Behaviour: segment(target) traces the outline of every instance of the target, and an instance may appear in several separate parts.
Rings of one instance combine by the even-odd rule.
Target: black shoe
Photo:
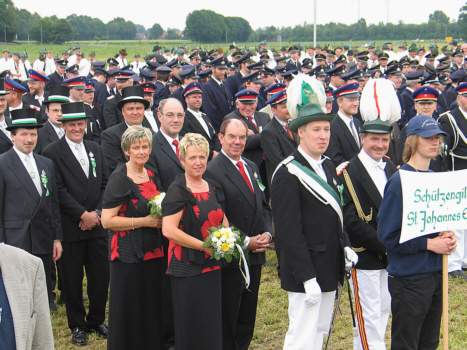
[[[90,333],[95,333],[102,338],[107,339],[109,332],[108,327],[104,324],[100,324],[102,325],[94,326],[88,326],[87,332],[88,331]]]
[[[77,327],[72,330],[72,338],[71,340],[73,344],[80,346],[86,346],[88,342],[88,340],[87,333],[83,330]]]
[[[453,278],[462,279],[467,279],[467,278],[463,271],[461,270],[454,270],[456,271],[449,272],[449,277]]]

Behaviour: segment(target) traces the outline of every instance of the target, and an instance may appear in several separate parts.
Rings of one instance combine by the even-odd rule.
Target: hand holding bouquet
[[[149,199],[148,205],[150,212],[150,216],[155,216],[162,217],[162,202],[165,197],[165,192],[161,192],[150,200]]]

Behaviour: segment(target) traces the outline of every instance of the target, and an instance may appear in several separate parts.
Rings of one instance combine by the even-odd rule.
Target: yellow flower
[[[228,243],[223,243],[221,247],[221,249],[224,253],[225,252],[229,251],[230,247]]]
[[[216,238],[220,238],[221,236],[221,232],[220,231],[216,231],[215,230],[214,235]]]

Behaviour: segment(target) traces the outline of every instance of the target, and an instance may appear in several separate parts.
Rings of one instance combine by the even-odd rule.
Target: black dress
[[[217,261],[211,258],[203,252],[183,247],[170,240],[168,252],[168,268],[167,272],[171,277],[172,291],[174,310],[175,336],[176,350],[191,350],[222,349],[222,310],[220,265]],[[180,227],[183,231],[203,241],[208,237],[208,228],[221,226],[224,218],[224,212],[220,204],[222,202],[221,193],[217,191],[210,184],[208,192],[193,193],[186,187],[185,178],[182,173],[175,180],[169,188],[163,203],[163,216],[168,216],[183,211]]]
[[[147,349],[162,349],[161,340],[161,306],[160,302],[163,273],[163,259],[162,237],[159,229],[149,228],[141,228],[133,230],[113,232],[109,243],[110,266],[110,287],[109,320],[110,333],[108,340],[108,350]],[[103,198],[103,208],[114,208],[120,205],[119,216],[130,217],[143,217],[149,215],[148,200],[160,193],[157,186],[158,180],[154,173],[148,169],[149,181],[141,184],[136,184],[126,175],[126,165],[122,164],[110,176]]]

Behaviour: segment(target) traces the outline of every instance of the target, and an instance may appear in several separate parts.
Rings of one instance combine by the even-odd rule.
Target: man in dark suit
[[[359,131],[362,123],[356,118],[354,118],[358,111],[360,94],[358,90],[359,86],[358,83],[353,83],[344,85],[334,91],[334,97],[337,102],[339,109],[331,124],[331,139],[326,154],[334,163],[337,166],[349,160],[359,152],[360,148]]]
[[[400,127],[404,127],[407,122],[414,116],[416,115],[416,111],[414,107],[414,102],[412,94],[416,89],[420,87],[420,80],[423,75],[423,71],[416,71],[412,72],[408,72],[405,76],[406,76],[406,87],[401,91],[400,96],[402,111],[401,120],[399,123]]]
[[[63,137],[64,131],[59,120],[62,116],[61,105],[69,102],[69,91],[67,87],[60,85],[53,85],[47,93],[46,98],[43,103],[45,107],[45,111],[47,116],[47,120],[38,132],[38,139],[35,152],[41,155],[47,145],[58,140]]]
[[[91,79],[87,79],[85,83],[85,87],[83,93],[83,100],[85,111],[88,118],[87,121],[87,125],[85,135],[85,139],[88,140],[93,141],[99,144],[102,130],[102,122],[101,107],[94,104],[95,86],[95,81]]]
[[[161,100],[168,98],[170,95],[170,91],[167,82],[169,80],[171,69],[164,64],[155,69],[156,73],[156,83],[155,81],[156,90],[154,94],[153,110],[157,109]]]
[[[297,151],[292,156],[285,159],[277,169],[272,179],[271,192],[271,200],[275,229],[276,251],[278,258],[281,287],[288,292],[288,303],[289,326],[284,343],[284,349],[321,349],[324,336],[329,329],[332,317],[335,294],[344,277],[344,266],[349,269],[357,262],[358,258],[349,246],[349,242],[344,230],[335,167],[333,163],[323,155],[329,143],[331,115],[325,114],[321,105],[307,104],[298,109],[298,116],[289,123],[290,129],[298,134],[299,144]]]
[[[245,148],[247,134],[249,130],[244,121],[233,118],[225,120],[222,124],[219,135],[222,148],[220,154],[209,163],[206,174],[222,191],[225,197],[225,212],[230,224],[236,227],[251,240],[251,246],[247,258],[250,275],[250,284],[247,291],[238,264],[232,264],[222,269],[223,336],[224,350],[247,350],[253,336],[262,266],[265,261],[264,251],[272,239],[271,230],[270,214],[263,191],[264,187],[259,176],[258,167],[251,161],[241,156]]]
[[[214,129],[211,124],[207,115],[200,110],[203,102],[203,91],[200,83],[196,82],[192,82],[184,88],[183,94],[186,104],[185,118],[182,130],[180,131],[181,136],[187,133],[197,133],[202,135],[209,142],[210,152],[210,159],[214,156],[216,156],[220,149],[220,144]]]
[[[182,83],[181,86],[170,96],[177,99],[181,102],[184,109],[186,109],[186,104],[184,96],[183,97],[183,92],[186,86],[193,82],[197,81],[198,79],[197,75],[196,74],[196,67],[192,65],[184,65],[180,70],[178,74],[179,78]]]
[[[129,70],[116,70],[111,73],[115,80],[116,84],[116,94],[108,97],[103,106],[103,118],[106,129],[117,124],[123,122],[123,118],[121,110],[118,106],[122,98],[122,90],[126,87],[130,87],[133,85],[133,81],[131,78],[133,72]]]
[[[266,180],[263,164],[263,152],[261,146],[261,133],[264,127],[269,123],[270,119],[266,113],[256,111],[258,100],[258,94],[256,91],[248,89],[242,89],[235,96],[236,109],[224,117],[225,119],[229,119],[233,118],[243,120],[249,128],[244,154],[244,156],[255,163],[260,170],[262,178]]]
[[[65,79],[65,70],[68,63],[67,60],[63,59],[57,59],[59,60],[55,60],[55,72],[54,72],[48,76],[49,80],[46,85],[46,91],[48,91],[54,86],[61,85],[62,83]]]
[[[52,296],[51,274],[52,262],[60,259],[62,251],[61,239],[62,235],[55,172],[52,161],[33,152],[37,142],[37,131],[42,125],[37,121],[39,117],[37,111],[29,109],[19,109],[11,112],[11,125],[7,128],[11,133],[13,148],[0,156],[0,241],[21,248],[42,259],[45,271],[50,308],[54,310],[55,306]]]
[[[27,106],[28,105],[34,105],[40,108],[42,107],[42,104],[45,98],[45,86],[49,79],[48,77],[44,75],[37,71],[30,69],[28,72],[29,76],[27,84],[30,91],[22,96],[23,104]]]
[[[266,103],[271,106],[273,117],[270,122],[266,125],[261,133],[261,146],[263,151],[267,177],[269,186],[270,186],[272,176],[278,164],[295,151],[297,145],[293,134],[288,127],[288,120],[291,118],[287,108],[287,95],[285,90],[273,95]]]
[[[204,94],[203,111],[208,115],[215,130],[218,131],[225,116],[232,111],[232,96],[225,86],[224,81],[227,68],[227,62],[224,57],[220,57],[212,61],[212,73],[210,78],[207,83],[203,86]]]
[[[374,121],[366,121],[362,127],[361,132],[362,148],[358,155],[351,159],[345,170],[343,178],[346,190],[347,203],[344,208],[344,224],[354,251],[358,254],[358,263],[352,273],[352,280],[354,291],[359,332],[354,335],[354,344],[359,345],[355,348],[370,349],[386,349],[385,336],[387,323],[390,312],[390,297],[388,287],[387,261],[386,250],[377,237],[377,221],[378,211],[383,195],[386,182],[396,170],[395,166],[386,156],[390,143],[390,135],[392,128],[390,124],[378,119]]]
[[[9,93],[5,90],[3,78],[0,78],[0,154],[4,153],[10,149],[14,145],[11,141],[11,137],[10,132],[6,129],[9,123],[7,113],[7,108],[8,108],[6,95]]]
[[[299,73],[301,71],[300,54],[300,48],[297,46],[291,46],[288,51],[290,56],[290,58],[286,63],[286,68],[284,68],[288,71],[296,69]]]
[[[122,90],[122,97],[117,107],[120,108],[124,121],[105,130],[101,135],[101,145],[105,160],[105,164],[107,173],[111,174],[118,164],[126,162],[126,158],[121,147],[121,137],[128,127],[134,125],[142,125],[148,128],[148,126],[144,120],[144,111],[149,106],[149,102],[144,99],[144,95],[142,87],[140,85],[127,87]]]
[[[236,61],[235,64],[237,67],[237,71],[232,75],[228,77],[225,81],[225,86],[229,92],[230,96],[234,96],[237,92],[241,90],[244,83],[244,77],[251,73],[248,68],[248,64],[252,62],[250,58],[252,53],[247,52]]]
[[[109,270],[107,258],[107,235],[100,223],[101,202],[107,179],[102,151],[98,144],[84,139],[87,122],[87,116],[82,102],[63,104],[61,121],[65,132],[65,137],[49,145],[44,151],[44,155],[53,161],[57,170],[57,184],[59,196],[62,225],[64,231],[63,242],[64,251],[61,261],[62,288],[66,296],[65,301],[69,328],[72,332],[72,343],[82,346],[87,344],[87,331],[94,331],[106,339],[108,331],[104,323],[109,279]],[[86,270],[87,287],[89,302],[89,311],[87,315],[83,303],[83,270]]]

